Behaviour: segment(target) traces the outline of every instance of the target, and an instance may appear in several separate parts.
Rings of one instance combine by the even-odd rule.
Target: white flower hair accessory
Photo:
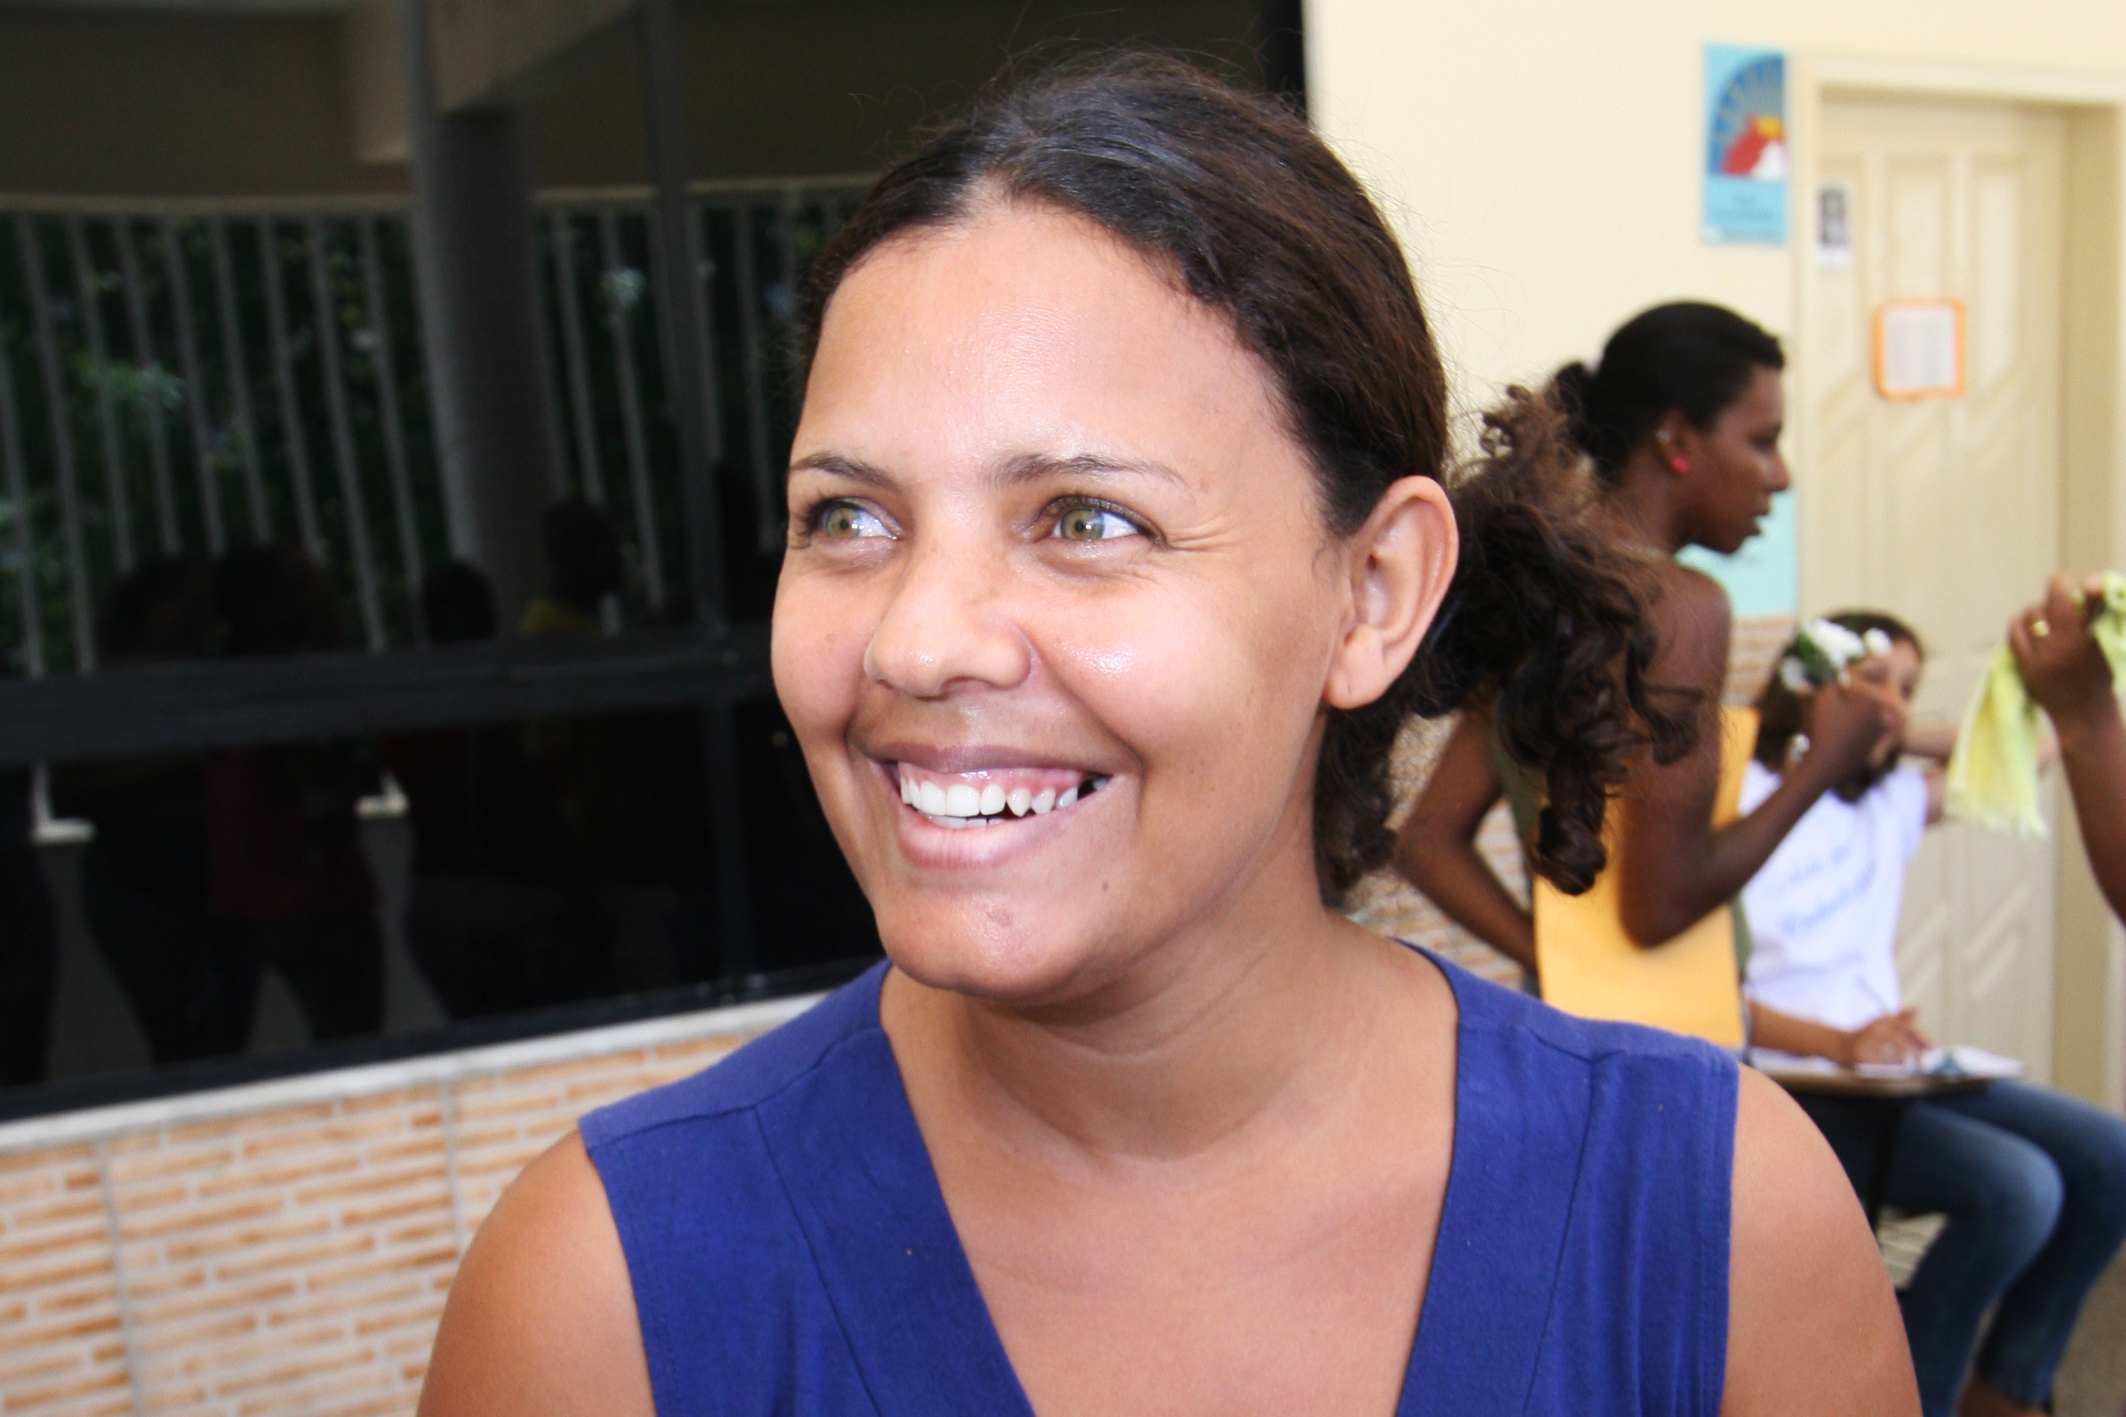
[[[1780,682],[1790,691],[1799,694],[1840,679],[1849,664],[1871,657],[1889,654],[1892,647],[1891,637],[1878,627],[1859,634],[1833,621],[1819,618],[1801,625],[1778,664]]]

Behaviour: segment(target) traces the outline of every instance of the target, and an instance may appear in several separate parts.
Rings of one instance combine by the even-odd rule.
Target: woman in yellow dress
[[[1612,516],[1615,534],[1647,548],[1657,594],[1647,610],[1652,680],[1695,702],[1701,728],[1688,752],[1664,753],[1658,740],[1624,783],[1611,784],[1610,843],[1617,858],[1583,904],[1544,889],[1541,905],[1572,916],[1573,948],[1539,960],[1536,921],[1491,872],[1473,846],[1478,823],[1501,797],[1514,797],[1523,843],[1542,852],[1556,780],[1482,709],[1466,713],[1398,837],[1397,867],[1449,916],[1538,976],[1546,998],[1572,1011],[1660,1024],[1738,1045],[1741,1025],[1732,955],[1738,946],[1724,909],[1816,799],[1868,755],[1883,730],[1881,705],[1836,684],[1810,695],[1804,726],[1812,751],[1773,795],[1745,816],[1734,813],[1734,791],[1753,736],[1744,722],[1712,728],[1729,660],[1730,606],[1718,582],[1672,558],[1687,545],[1731,554],[1752,537],[1791,476],[1781,454],[1784,355],[1776,338],[1723,306],[1681,301],[1644,311],[1612,334],[1596,370],[1572,362],[1539,393],[1519,391],[1490,418],[1518,447],[1540,446],[1527,429],[1546,420],[1564,420],[1575,454],[1559,476],[1592,474],[1592,493]],[[1661,946],[1664,959],[1640,958]]]

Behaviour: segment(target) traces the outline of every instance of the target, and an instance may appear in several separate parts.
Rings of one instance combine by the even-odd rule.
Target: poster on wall
[[[1708,44],[1705,49],[1705,116],[1704,239],[1708,242],[1784,245],[1787,239],[1788,156],[1785,96],[1785,58],[1781,51]]]

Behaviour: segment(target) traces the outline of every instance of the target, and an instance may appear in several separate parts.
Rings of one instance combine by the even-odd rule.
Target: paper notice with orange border
[[[1876,308],[1873,323],[1873,371],[1876,390],[1883,398],[1900,401],[1959,397],[1965,392],[1965,310],[1962,302],[1950,299],[1906,299],[1886,301]]]

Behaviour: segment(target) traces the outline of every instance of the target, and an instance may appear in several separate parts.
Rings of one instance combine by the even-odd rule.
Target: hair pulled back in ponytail
[[[1607,862],[1599,828],[1607,803],[1642,750],[1661,762],[1674,761],[1695,745],[1704,696],[1688,689],[1655,685],[1648,677],[1661,643],[1646,607],[1660,591],[1655,561],[1616,520],[1590,475],[1557,397],[1516,386],[1485,417],[1479,454],[1450,478],[1450,492],[1463,538],[1462,557],[1445,606],[1413,668],[1418,711],[1429,714],[1471,703],[1487,705],[1502,747],[1543,781],[1546,798],[1530,848],[1532,868],[1571,894],[1587,889]]]
[[[1293,109],[1275,98],[1245,93],[1177,59],[1137,54],[1057,67],[1032,82],[992,93],[932,132],[872,186],[813,265],[802,298],[808,361],[835,290],[866,254],[898,236],[967,219],[991,202],[1036,202],[1085,217],[1141,251],[1199,301],[1227,315],[1241,344],[1262,361],[1296,440],[1312,460],[1327,530],[1346,537],[1363,524],[1392,482],[1412,474],[1446,479],[1448,399],[1441,363],[1400,246],[1357,181]],[[1587,499],[1557,496],[1550,473],[1569,458],[1554,410],[1542,453],[1510,418],[1494,429],[1493,468],[1457,491],[1465,560],[1446,614],[1411,669],[1375,704],[1328,712],[1314,788],[1315,860],[1323,898],[1333,904],[1391,852],[1389,751],[1409,714],[1454,709],[1474,690],[1498,698],[1510,751],[1550,776],[1552,800],[1535,864],[1570,889],[1584,886],[1599,863],[1604,797],[1649,735],[1633,716],[1667,732],[1639,678],[1647,653],[1636,632],[1637,574],[1610,538],[1575,525]]]
[[[1572,440],[1589,455],[1601,477],[1615,482],[1632,453],[1670,412],[1679,412],[1694,426],[1705,430],[1748,386],[1759,368],[1784,369],[1785,359],[1778,339],[1728,308],[1704,302],[1674,302],[1643,311],[1614,332],[1603,349],[1598,371],[1576,361],[1559,369],[1552,381],[1558,403],[1570,420]]]

